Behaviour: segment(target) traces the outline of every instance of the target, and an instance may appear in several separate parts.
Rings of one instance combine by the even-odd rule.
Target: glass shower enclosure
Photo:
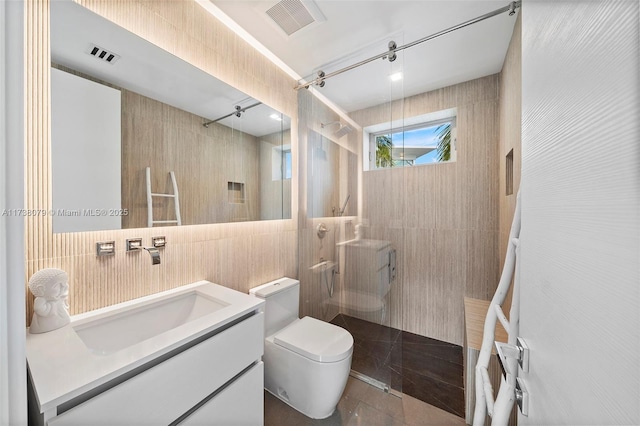
[[[402,169],[395,170],[392,179],[363,180],[363,148],[365,135],[357,123],[333,111],[307,90],[300,90],[298,94],[299,107],[298,130],[300,167],[299,256],[299,276],[301,284],[301,316],[307,315],[335,324],[348,330],[355,340],[350,375],[389,392],[402,392],[402,379],[401,288],[396,247],[402,247],[404,235],[402,226],[394,227],[394,221],[387,222],[388,212],[403,212],[403,201],[397,199],[401,191],[394,190],[394,185],[402,185]],[[392,103],[391,85],[380,106],[385,122],[392,122],[398,106]],[[376,190],[377,196],[366,199],[367,191]],[[340,85],[340,76],[336,76],[330,83]]]

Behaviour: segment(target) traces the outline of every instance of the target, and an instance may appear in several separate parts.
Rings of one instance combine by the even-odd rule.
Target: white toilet
[[[332,415],[345,388],[350,370],[353,347],[353,338],[350,333],[342,328],[310,317],[298,318],[299,308],[299,281],[288,278],[282,278],[249,290],[251,294],[265,300],[265,349],[263,359],[265,366],[265,388],[272,394],[307,416],[316,419],[322,419]]]

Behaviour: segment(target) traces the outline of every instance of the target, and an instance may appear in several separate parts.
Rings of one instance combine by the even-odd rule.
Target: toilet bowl
[[[263,359],[265,367],[265,389],[275,396],[307,416],[316,419],[322,419],[332,415],[345,388],[350,370],[353,347],[353,338],[349,332],[337,326],[310,317],[298,318],[299,292],[299,282],[289,278],[282,278],[249,290],[251,295],[265,299],[265,349]]]

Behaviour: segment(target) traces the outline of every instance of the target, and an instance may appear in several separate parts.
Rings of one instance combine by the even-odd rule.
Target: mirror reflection
[[[233,88],[208,74],[91,12],[72,1],[58,1],[51,4],[51,87],[53,232],[69,232],[278,219],[291,218],[291,138],[289,117]]]

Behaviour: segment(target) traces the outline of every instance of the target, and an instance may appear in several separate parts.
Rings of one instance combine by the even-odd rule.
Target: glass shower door
[[[402,338],[401,327],[402,288],[397,249],[404,246],[404,191],[400,190],[404,184],[404,167],[384,167],[378,156],[400,165],[404,147],[401,130],[400,137],[390,138],[403,128],[403,85],[396,77],[402,70],[402,53],[398,52],[396,61],[379,60],[348,72],[362,74],[361,81],[370,88],[371,98],[365,108],[350,113],[350,117],[362,127],[362,133],[355,142],[358,146],[359,164],[359,192],[357,216],[342,225],[346,231],[336,243],[339,262],[338,298],[340,302],[339,314],[331,321],[347,329],[354,337],[354,352],[352,360],[352,375],[387,391],[402,391]],[[389,131],[388,146],[378,148],[375,136],[383,129]],[[325,84],[341,86],[343,75],[337,75]],[[372,56],[370,51],[363,52],[362,56]]]

